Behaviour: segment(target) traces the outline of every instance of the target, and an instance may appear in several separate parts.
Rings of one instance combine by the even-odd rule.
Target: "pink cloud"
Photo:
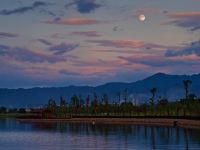
[[[192,31],[199,30],[200,28],[200,12],[198,11],[196,12],[187,12],[173,13],[169,13],[168,16],[171,20],[167,21],[161,24],[167,25],[165,24],[171,24],[181,27],[190,29]]]
[[[196,62],[200,62],[200,57],[195,54],[191,54],[189,55],[185,55],[179,56],[172,58],[174,57],[169,58],[172,60],[176,60],[179,61],[177,60],[182,61],[187,61]]]
[[[181,12],[179,13],[170,13],[168,16],[172,18],[182,18],[195,17],[199,17],[200,16],[200,12]]]
[[[147,68],[147,65],[134,63],[130,63],[125,60],[121,59],[117,59],[113,60],[100,60],[90,61],[78,60],[74,60],[72,64],[74,69],[75,68],[76,68],[80,74],[85,75],[91,75],[96,74],[94,75],[107,74],[111,74],[125,70],[128,71],[131,69],[132,71],[135,70],[139,70]]]
[[[83,18],[73,18],[65,19],[57,18],[59,19],[49,20],[51,21],[46,21],[45,23],[49,24],[53,24],[68,25],[78,25],[76,26],[81,25],[92,25],[97,24],[100,22],[98,21],[93,19]]]
[[[87,40],[87,42],[99,44],[97,45],[107,47],[121,48],[125,48],[138,49],[142,48],[143,49],[148,49],[148,51],[153,50],[162,51],[168,49],[176,49],[179,47],[175,46],[168,46],[162,45],[151,43],[146,43],[142,41],[136,40]]]
[[[125,54],[123,53],[128,54],[138,53],[136,51],[128,50],[123,50],[109,49],[98,49],[96,50],[90,50],[94,52],[95,51],[95,52],[106,53],[122,53]]]
[[[70,35],[84,36],[91,37],[100,37],[100,35],[96,32],[98,31],[74,31],[76,32],[71,32]]]
[[[101,46],[106,46],[118,48],[140,48],[144,46],[144,42],[136,40],[86,40],[91,43],[96,43],[100,45]]]
[[[170,67],[175,68],[178,66],[185,66],[183,67],[194,65],[200,64],[199,57],[198,57],[194,55],[185,56],[167,57],[163,55],[149,54],[141,54],[139,55],[123,56],[119,56],[118,58],[128,62],[128,63],[137,64],[141,64],[149,66],[149,67],[164,68]]]

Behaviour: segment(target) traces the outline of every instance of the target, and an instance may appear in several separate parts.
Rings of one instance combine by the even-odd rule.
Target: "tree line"
[[[61,104],[57,105],[54,99],[49,99],[48,103],[44,108],[48,110],[47,112],[52,114],[56,117],[63,118],[71,116],[115,116],[172,116],[200,116],[200,99],[196,95],[189,92],[189,88],[193,81],[188,80],[184,80],[183,85],[185,92],[185,96],[179,100],[171,103],[168,99],[159,97],[160,98],[155,98],[158,90],[155,86],[150,90],[151,96],[147,102],[138,105],[134,104],[128,100],[128,92],[126,88],[122,95],[120,91],[117,93],[118,97],[117,101],[110,103],[109,100],[108,94],[104,93],[101,97],[98,97],[95,91],[92,96],[88,95],[84,100],[81,95],[74,94],[67,103],[63,97],[60,97],[60,103]],[[124,101],[120,102],[122,96]]]

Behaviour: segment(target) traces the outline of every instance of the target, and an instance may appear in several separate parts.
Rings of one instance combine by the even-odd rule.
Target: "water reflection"
[[[180,149],[184,147],[185,149],[189,149],[189,144],[193,142],[199,146],[200,146],[200,131],[196,130],[191,130],[179,128],[167,127],[160,127],[132,125],[115,125],[95,124],[97,125],[82,123],[33,123],[31,128],[38,130],[46,130],[56,132],[67,133],[71,133],[75,135],[77,134],[80,135],[84,135],[91,136],[89,135],[97,136],[101,136],[105,138],[111,136],[117,136],[120,140],[125,142],[124,143],[125,147],[128,147],[129,143],[131,140],[135,142],[139,141],[144,144],[149,145],[150,145],[150,149],[157,149],[160,147],[169,145],[168,146],[170,147],[175,146]]]
[[[182,149],[200,149],[200,130],[192,130],[180,128],[166,127],[143,126],[135,125],[111,125],[99,124],[73,123],[20,123],[13,120],[0,120],[0,145],[6,147],[6,143],[8,145],[12,144],[21,149],[27,145],[30,145],[29,150],[31,145],[38,149],[65,149],[66,146],[70,149],[128,149]],[[11,139],[6,141],[5,137]],[[17,137],[18,142],[15,141]],[[24,143],[21,146],[20,143]]]

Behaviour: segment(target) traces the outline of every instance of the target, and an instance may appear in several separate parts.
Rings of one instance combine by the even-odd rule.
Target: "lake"
[[[193,149],[200,150],[200,130],[185,129],[181,128],[171,127],[163,127],[135,125],[102,125],[98,124],[94,125],[90,124],[59,123],[22,123],[18,122],[13,119],[0,119],[0,150],[105,150],[144,150],[155,149],[168,150],[172,149],[179,150]]]

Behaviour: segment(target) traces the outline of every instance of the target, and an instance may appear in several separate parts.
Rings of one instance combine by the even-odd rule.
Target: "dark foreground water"
[[[10,119],[0,119],[0,150],[97,150],[143,150],[152,149],[171,150],[169,149],[178,150],[187,150],[193,149],[200,150],[200,130],[189,130],[180,128],[162,127],[149,127],[145,126],[125,125],[101,125],[83,124],[61,123],[49,123],[43,124],[20,123]]]

